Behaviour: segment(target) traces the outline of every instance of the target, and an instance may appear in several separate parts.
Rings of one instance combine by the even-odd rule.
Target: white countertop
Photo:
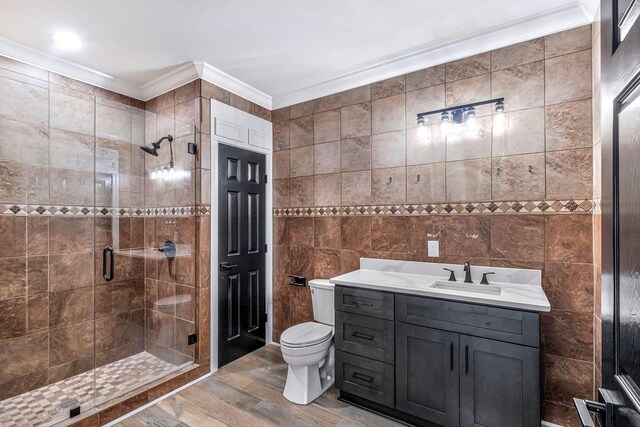
[[[359,269],[330,279],[331,283],[347,286],[408,294],[502,307],[532,311],[550,311],[551,307],[541,285],[541,271],[533,270],[471,266],[474,286],[484,286],[479,284],[483,272],[494,272],[497,274],[488,276],[491,284],[501,288],[501,294],[485,294],[446,289],[438,289],[430,287],[437,282],[447,282],[450,274],[442,268],[450,268],[455,270],[458,284],[464,281],[462,265],[371,259],[363,258]]]

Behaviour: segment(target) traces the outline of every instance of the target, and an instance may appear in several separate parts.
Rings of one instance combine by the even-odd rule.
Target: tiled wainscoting
[[[310,278],[328,278],[359,268],[359,258],[364,257],[434,262],[461,263],[469,261],[472,265],[539,269],[543,271],[543,286],[553,310],[541,316],[542,353],[542,388],[545,401],[543,410],[544,418],[565,425],[573,425],[565,419],[572,414],[571,398],[575,396],[591,397],[593,380],[593,327],[591,319],[594,301],[594,285],[592,251],[592,215],[588,213],[576,214],[533,214],[445,215],[420,216],[358,215],[326,217],[274,217],[274,340],[278,341],[280,332],[292,325],[313,320],[309,289],[290,286],[288,274],[300,274]],[[440,244],[440,258],[426,257],[427,240],[438,240]]]

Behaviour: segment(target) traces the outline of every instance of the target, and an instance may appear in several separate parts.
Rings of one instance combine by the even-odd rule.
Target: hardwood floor
[[[287,373],[287,365],[283,360],[278,346],[269,345],[227,365],[208,378],[166,399],[123,421],[116,425],[124,427],[155,426],[160,427],[251,426],[366,426],[370,427],[385,426],[399,426],[402,425],[337,400],[338,391],[333,387],[309,405],[298,405],[288,402],[282,395]]]

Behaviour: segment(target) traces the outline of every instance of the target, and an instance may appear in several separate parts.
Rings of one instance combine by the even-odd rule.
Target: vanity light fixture
[[[503,113],[505,110],[504,98],[497,98],[489,100],[477,102],[458,106],[430,111],[417,114],[417,122],[418,126],[424,126],[427,122],[428,116],[435,115],[440,115],[440,122],[443,124],[459,124],[464,123],[471,119],[474,119],[477,115],[476,107],[489,104],[494,104],[494,111],[497,113]]]

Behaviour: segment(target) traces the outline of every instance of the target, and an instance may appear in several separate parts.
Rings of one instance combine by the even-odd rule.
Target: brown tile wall
[[[166,383],[131,394],[124,406],[102,409],[101,424],[158,396],[210,370],[210,218],[206,213],[186,217],[104,218],[60,218],[0,216],[0,235],[11,238],[0,250],[0,272],[4,280],[0,290],[0,363],[0,400],[145,350],[176,364],[194,357],[201,367]],[[87,206],[139,208],[190,206],[209,208],[211,177],[209,101],[211,97],[268,120],[272,112],[209,83],[197,80],[145,103],[5,58],[0,56],[0,180],[0,203],[69,206]],[[168,163],[169,150],[163,148],[156,159],[145,155],[136,147],[170,133],[174,136],[175,166],[187,172],[180,181],[149,180],[150,169]],[[140,257],[142,249],[155,249],[167,239],[192,247],[192,256],[171,262]],[[101,270],[102,248],[108,244],[117,249],[116,282],[105,283]],[[185,294],[191,298],[188,304],[166,307],[153,305],[159,298]],[[116,167],[119,179],[118,206],[114,205],[114,189],[110,174]],[[185,143],[197,141],[199,150],[196,159],[186,154]],[[186,334],[198,332],[198,343],[193,347],[186,346]],[[86,421],[97,422],[97,415]]]
[[[208,367],[210,360],[210,317],[211,245],[210,236],[211,218],[207,213],[193,217],[172,219],[164,217],[148,218],[145,222],[145,238],[147,247],[156,247],[167,239],[177,241],[194,246],[194,257],[184,262],[176,262],[173,266],[163,259],[156,262],[147,260],[145,286],[147,297],[147,350],[171,361],[180,361],[185,354],[191,356],[191,349],[182,345],[186,330],[195,328],[198,333],[198,343],[193,350],[197,362]],[[196,80],[181,87],[146,102],[146,110],[157,114],[157,137],[164,135],[169,128],[167,120],[175,119],[175,132],[180,135],[187,125],[195,126],[195,139],[198,144],[198,152],[190,176],[174,188],[175,194],[171,194],[172,189],[152,187],[158,183],[147,180],[145,191],[148,206],[175,206],[187,200],[179,198],[178,191],[183,187],[187,188],[189,197],[193,197],[191,205],[209,210],[211,202],[211,125],[210,100],[214,99],[267,120],[271,120],[271,112],[224,89],[202,80]],[[162,310],[149,303],[162,297],[182,294],[195,295],[193,308]],[[185,130],[183,140],[193,139]]]
[[[593,129],[592,117],[591,26],[570,30],[273,111],[274,175],[274,208],[480,201],[574,199],[592,197]],[[358,268],[359,257],[462,263],[467,260],[477,265],[542,269],[544,286],[553,310],[541,316],[543,418],[566,426],[578,425],[570,397],[592,397],[594,382],[594,287],[593,222],[591,214],[505,215],[501,214],[422,216],[274,217],[274,340],[289,326],[313,319],[309,291],[288,285],[288,274],[302,274],[310,278],[327,278]],[[437,124],[419,129],[415,124],[416,113],[503,96],[507,105],[506,123],[502,124],[481,107],[475,130],[458,126],[444,139]],[[426,257],[427,232],[439,239],[441,256],[434,260]]]
[[[198,304],[201,298],[199,274],[199,260],[201,253],[198,234],[200,225],[205,217],[193,216],[149,216],[145,218],[144,231],[145,247],[151,249],[161,247],[168,239],[191,252],[186,256],[170,261],[163,257],[145,257],[145,350],[173,364],[181,364],[193,359],[208,366],[208,347],[205,354],[200,354],[201,345],[187,346],[187,335],[194,332],[201,336],[202,325],[208,317],[208,309],[203,311]],[[149,156],[146,163],[145,207],[197,206],[196,194],[198,190],[199,159],[187,153],[187,143],[199,141],[196,125],[199,109],[199,81],[195,81],[145,102],[147,143],[169,134],[174,136],[173,149],[176,170],[184,175],[178,180],[150,180],[151,170],[168,164],[170,151],[163,146],[156,158]],[[175,299],[176,303],[168,306],[164,304],[169,299]]]
[[[0,256],[0,347],[0,400],[45,385],[141,351],[144,347],[144,267],[141,259],[132,256],[132,251],[143,246],[144,219],[138,218],[100,218],[65,215],[47,217],[2,215],[0,219],[0,233],[4,241]],[[144,121],[143,102],[85,84],[0,56],[0,204],[64,206],[143,207],[144,171],[142,153],[134,147],[143,143]],[[102,247],[110,245],[117,249],[116,280],[107,284],[102,277],[101,265]],[[119,187],[114,187],[113,178],[118,175]],[[118,205],[114,204],[116,189]]]

